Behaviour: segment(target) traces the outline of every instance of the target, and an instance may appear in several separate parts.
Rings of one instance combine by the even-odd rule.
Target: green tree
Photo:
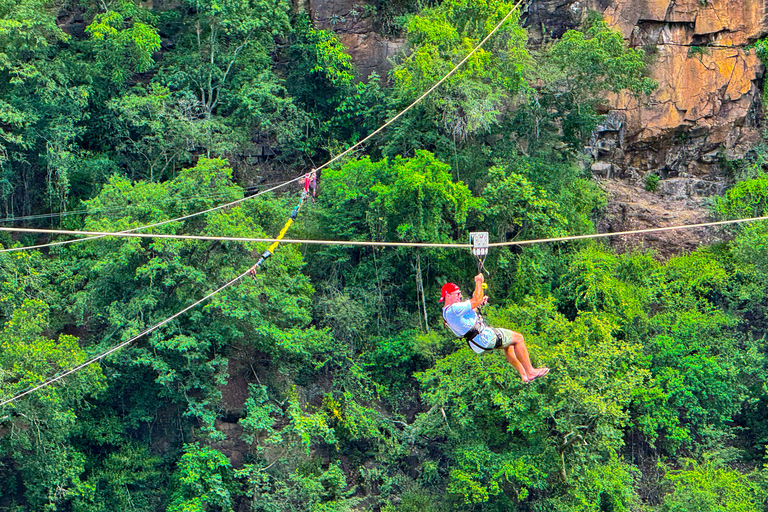
[[[61,384],[51,385],[4,406],[0,412],[0,456],[4,462],[1,471],[0,480],[14,483],[0,492],[2,498],[11,502],[22,495],[31,508],[42,509],[47,506],[54,507],[81,494],[85,456],[71,444],[70,437],[76,427],[78,406],[84,405],[86,397],[104,390],[104,380],[100,369],[95,365],[91,365],[70,376]],[[45,335],[48,325],[48,306],[39,300],[28,300],[15,310],[3,329],[0,345],[0,400],[6,400],[86,360],[87,356],[74,336],[62,335],[54,340]]]
[[[153,397],[161,396],[184,407],[188,414],[201,417],[209,433],[217,435],[212,425],[216,416],[219,385],[225,381],[227,373],[226,350],[234,345],[244,344],[278,357],[293,358],[293,353],[306,354],[319,334],[311,330],[303,331],[310,319],[308,307],[312,289],[306,278],[296,275],[303,262],[295,247],[282,247],[257,276],[227,289],[203,307],[152,333],[148,340],[116,354],[114,363],[125,371],[143,374],[150,384],[123,398],[135,401],[139,417],[144,409],[139,403],[151,403]],[[124,340],[167,318],[241,273],[253,264],[258,250],[265,248],[253,244],[193,242],[182,240],[104,239],[62,249],[86,280],[71,299],[69,310],[83,324],[94,326],[98,333],[97,341],[113,345],[120,339]],[[93,213],[86,218],[86,230],[119,231],[211,208],[220,201],[231,201],[241,196],[242,190],[231,182],[231,170],[223,160],[200,158],[196,167],[183,171],[176,179],[163,183],[133,182],[114,176],[97,197],[87,203]],[[254,219],[263,217],[268,226],[270,216],[260,214],[261,207],[270,199],[245,204],[228,212],[219,211],[156,228],[162,233],[214,234],[221,236],[267,236]]]
[[[414,119],[419,118],[428,123],[421,126],[423,130],[439,130],[442,136],[454,141],[463,142],[469,137],[486,132],[497,122],[505,103],[525,85],[524,72],[530,61],[526,48],[526,34],[519,24],[519,11],[516,11],[489,42],[469,59],[466,64],[418,107]],[[406,24],[407,42],[411,50],[391,71],[395,95],[401,104],[406,104],[419,96],[446,74],[477,45],[482,38],[512,10],[514,3],[494,0],[479,0],[471,2],[449,1],[425,9],[420,13],[409,18]],[[418,134],[413,132],[414,124],[405,124],[389,145],[407,151],[419,147]],[[421,138],[426,139],[432,135],[425,133]],[[416,140],[407,142],[408,137]]]
[[[291,102],[282,98],[284,90],[272,69],[270,54],[274,49],[274,38],[284,34],[289,29],[288,4],[282,0],[225,1],[212,4],[191,0],[184,3],[186,10],[167,12],[159,23],[171,33],[178,50],[167,55],[154,80],[171,91],[171,98],[158,98],[171,115],[188,125],[180,129],[179,139],[170,141],[171,146],[203,151],[208,156],[226,156],[239,155],[252,148],[251,138],[268,130],[283,117],[290,118],[296,115],[291,109]],[[152,123],[152,112],[125,105],[147,120],[140,126],[134,121],[126,129],[145,131],[156,137],[163,135]],[[192,148],[185,144],[186,134],[194,134]]]
[[[98,64],[97,71],[109,77],[116,86],[122,87],[131,72],[144,73],[154,65],[153,53],[160,51],[161,41],[157,30],[152,24],[153,20],[148,10],[137,3],[125,0],[124,2],[101,3],[103,11],[96,14],[85,30],[93,39]]]
[[[683,469],[669,471],[665,476],[665,480],[673,484],[673,491],[665,496],[661,511],[666,512],[717,512],[721,511],[744,512],[756,512],[761,510],[759,489],[746,475],[726,467],[713,458],[706,458],[701,463],[691,460],[685,460]]]
[[[185,446],[185,452],[179,462],[179,467],[174,477],[176,483],[167,511],[172,512],[200,512],[216,510],[225,511],[233,511],[232,491],[232,471],[230,463],[222,453],[210,447],[202,446],[197,443]]]
[[[513,125],[516,132],[528,142],[528,154],[549,154],[560,138],[573,152],[582,146],[602,117],[599,113],[606,105],[605,93],[621,94],[627,92],[636,96],[652,92],[658,84],[644,76],[645,64],[643,50],[628,48],[621,34],[613,29],[597,15],[592,15],[587,20],[584,32],[570,30],[548,48],[535,72],[535,79],[530,83],[542,82],[543,86],[530,91],[531,101],[517,111]]]
[[[533,357],[542,359],[557,377],[545,379],[534,385],[523,385],[511,366],[498,354],[483,358],[465,349],[458,350],[416,376],[422,385],[422,399],[433,408],[415,421],[420,434],[429,437],[446,436],[446,456],[463,470],[451,473],[448,485],[466,502],[480,503],[493,499],[499,506],[512,500],[527,500],[538,489],[548,488],[551,502],[580,502],[579,493],[589,494],[584,474],[606,472],[609,465],[625,468],[615,482],[604,481],[604,493],[619,505],[628,508],[636,498],[622,487],[631,479],[631,468],[616,459],[623,444],[623,430],[630,420],[629,409],[635,390],[646,385],[651,374],[642,367],[642,345],[617,338],[619,324],[606,313],[582,313],[572,322],[555,311],[553,300],[537,302],[530,300],[522,306],[492,312],[489,316],[493,325],[512,328],[524,334]],[[512,465],[506,472],[496,472],[495,457]],[[553,478],[571,485],[550,487],[547,481]],[[477,462],[471,467],[459,461],[470,455]]]

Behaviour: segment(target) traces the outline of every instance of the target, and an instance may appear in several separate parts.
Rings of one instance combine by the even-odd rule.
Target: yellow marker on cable
[[[275,241],[271,244],[267,250],[267,252],[273,253],[285,235],[287,231],[293,223],[293,218],[289,218],[283,229],[281,230]]]
[[[256,281],[256,271],[264,261],[272,255],[285,235],[297,216],[298,212],[302,205],[307,193],[306,190],[302,195],[298,206],[293,209],[288,220],[273,243],[268,248],[261,256],[254,266],[249,271]]]

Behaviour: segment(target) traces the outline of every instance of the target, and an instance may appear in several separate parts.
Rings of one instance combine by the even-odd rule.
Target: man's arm
[[[471,299],[470,300],[470,304],[472,309],[476,309],[481,306],[487,303],[487,297],[485,297],[483,291],[484,275],[481,273],[475,276],[475,290]]]

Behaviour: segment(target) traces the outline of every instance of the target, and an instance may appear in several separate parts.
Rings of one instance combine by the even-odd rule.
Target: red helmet
[[[441,297],[438,302],[443,302],[445,298],[448,294],[453,293],[461,289],[455,284],[450,282],[443,285],[441,289]]]

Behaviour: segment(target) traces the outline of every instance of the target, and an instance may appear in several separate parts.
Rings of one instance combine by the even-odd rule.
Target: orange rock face
[[[721,144],[731,156],[741,156],[748,148],[746,142],[755,139],[749,117],[759,96],[757,84],[765,69],[754,53],[743,48],[768,31],[764,18],[764,1],[750,0],[615,0],[604,11],[605,19],[624,34],[630,45],[652,51],[656,55],[649,66],[651,75],[660,86],[648,99],[614,98],[613,105],[625,113],[628,143],[657,141],[673,134],[693,131],[708,134],[703,144],[705,152]],[[725,127],[737,132],[726,136]]]
[[[703,53],[691,54],[690,47],[667,45],[660,47],[658,61],[651,67],[651,75],[659,84],[658,89],[640,106],[637,101],[628,112],[628,132],[633,139],[642,140],[657,138],[672,130],[701,126],[710,128],[723,124],[731,125],[746,117],[758,91],[755,84],[762,72],[761,62],[754,54],[747,54],[741,48],[706,48]]]
[[[677,44],[697,44],[693,39],[697,36],[711,36],[711,44],[745,45],[759,37],[764,30],[764,1],[750,0],[615,0],[606,9],[604,13],[606,20],[618,29],[629,39],[635,29],[649,23],[676,24],[687,24],[688,40],[678,40]]]

